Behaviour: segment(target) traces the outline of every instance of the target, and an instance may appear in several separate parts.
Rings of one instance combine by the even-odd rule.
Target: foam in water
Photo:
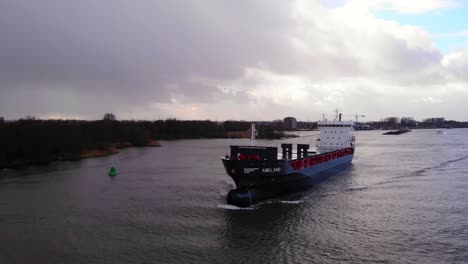
[[[260,204],[258,205],[263,204],[279,203],[288,204],[299,204],[305,201],[301,200],[268,200],[266,201],[258,203]]]
[[[223,182],[229,186],[234,187],[236,186],[230,181],[226,179],[223,179]]]
[[[278,202],[286,204],[299,204],[303,202],[302,200],[298,200],[296,201],[278,201]]]
[[[243,208],[232,205],[225,204],[222,204],[218,205],[218,209],[219,208],[230,210],[252,210],[255,208],[251,207],[247,207]]]

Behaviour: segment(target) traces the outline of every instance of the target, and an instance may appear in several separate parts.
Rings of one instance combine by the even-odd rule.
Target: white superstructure
[[[317,144],[317,150],[321,153],[333,151],[341,149],[350,148],[354,148],[354,136],[352,135],[353,127],[354,122],[332,121],[319,121],[318,126],[320,133],[319,138]]]

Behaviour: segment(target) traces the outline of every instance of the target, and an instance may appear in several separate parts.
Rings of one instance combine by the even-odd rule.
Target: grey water
[[[384,136],[381,131],[368,131],[356,132],[357,149],[352,165],[318,185],[304,191],[269,200],[246,209],[226,205],[226,194],[234,185],[224,171],[219,157],[228,154],[229,145],[250,143],[242,139],[220,139],[163,141],[161,148],[129,148],[116,155],[73,162],[61,162],[19,170],[0,171],[0,263],[266,263],[468,263],[468,129],[450,129],[440,136],[433,130],[417,130],[398,136]],[[313,142],[317,132],[301,132],[302,137],[285,141],[302,143]],[[115,165],[119,174],[111,179],[107,174],[111,165]],[[282,141],[257,141],[261,145],[279,145]]]

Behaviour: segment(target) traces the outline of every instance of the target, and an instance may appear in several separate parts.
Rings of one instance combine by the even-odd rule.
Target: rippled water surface
[[[353,164],[321,184],[305,191],[266,201],[247,209],[225,205],[226,194],[233,186],[233,182],[224,172],[219,158],[227,153],[230,144],[248,144],[248,141],[227,139],[166,141],[161,148],[135,148],[123,150],[119,155],[72,162],[58,162],[48,166],[34,167],[19,171],[0,171],[0,263],[349,263],[468,263],[468,129],[451,129],[438,136],[435,130],[418,130],[399,136],[383,136],[380,131],[356,132],[357,150]],[[286,141],[304,143],[314,140],[315,132],[303,132],[303,137]],[[112,179],[107,176],[108,169],[114,163],[120,175]],[[259,141],[258,144],[279,145],[281,141]]]

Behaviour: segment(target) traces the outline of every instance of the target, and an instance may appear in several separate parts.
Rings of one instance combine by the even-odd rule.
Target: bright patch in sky
[[[437,47],[445,53],[451,51],[464,48],[464,49],[468,49],[468,3],[463,2],[459,2],[456,6],[442,10],[432,11],[427,13],[411,14],[405,14],[392,10],[378,10],[373,12],[378,18],[388,20],[395,21],[403,25],[411,25],[420,27],[432,35]]]

